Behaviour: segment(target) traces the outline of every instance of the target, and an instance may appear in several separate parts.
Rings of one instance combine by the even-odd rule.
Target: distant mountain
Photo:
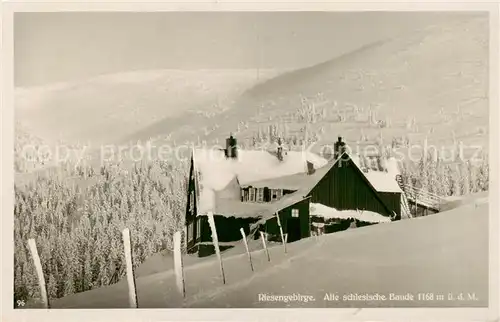
[[[16,120],[24,125],[27,130],[49,142],[53,142],[61,140],[73,143],[94,144],[115,143],[165,118],[175,118],[194,110],[215,111],[222,110],[223,107],[216,107],[217,103],[224,104],[257,82],[257,71],[250,70],[155,70],[106,75],[79,82],[68,84],[58,84],[42,87],[16,89]],[[263,70],[258,73],[263,78],[277,75],[275,71]],[[163,128],[161,133],[168,133],[168,129]]]
[[[336,134],[344,134],[351,142],[359,139],[361,129],[373,138],[381,131],[388,137],[414,132],[415,136],[429,134],[430,139],[440,140],[451,137],[453,130],[457,138],[467,137],[476,142],[475,134],[487,132],[489,100],[488,89],[489,62],[488,17],[462,15],[393,38],[371,43],[355,51],[310,67],[282,74],[274,78],[256,85],[244,93],[237,102],[239,110],[251,110],[261,106],[261,120],[265,120],[267,115],[282,115],[313,104],[319,111],[325,107],[330,115],[352,111],[353,107],[366,114],[369,109],[376,114],[379,120],[390,120],[392,125],[382,129],[365,124],[349,122],[338,123],[325,119],[316,126],[332,127],[330,132],[326,131],[324,136],[336,137]],[[416,128],[410,131],[404,124],[411,118],[415,118]]]

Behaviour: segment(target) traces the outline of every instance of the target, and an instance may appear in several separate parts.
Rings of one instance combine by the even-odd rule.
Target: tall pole
[[[240,228],[240,233],[241,233],[244,244],[247,254],[247,255],[249,262],[251,270],[254,271],[252,262],[251,255],[249,251],[248,243],[247,242],[245,233],[243,228]]]
[[[129,294],[129,306],[132,308],[138,308],[137,299],[135,280],[132,257],[131,243],[130,232],[128,228],[125,228],[122,232],[124,246],[127,277],[128,288]]]
[[[29,239],[28,242],[29,249],[31,254],[36,271],[39,283],[40,292],[42,299],[44,309],[45,308],[50,308],[49,300],[48,298],[46,285],[42,267],[39,255],[37,249],[36,243],[34,239]]]
[[[218,239],[214,217],[212,212],[209,212],[207,215],[212,234],[212,240],[218,260],[219,261],[220,271],[222,279],[223,284],[225,284],[225,275],[222,260],[219,246]]]
[[[185,297],[185,286],[183,269],[183,265],[181,249],[181,232],[177,231],[174,235],[174,270],[176,278],[176,284],[179,292],[182,297]]]

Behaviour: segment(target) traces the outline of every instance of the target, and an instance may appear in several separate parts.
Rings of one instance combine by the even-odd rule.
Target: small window
[[[258,188],[257,191],[257,201],[259,202],[263,202],[264,200],[264,189],[262,188]]]
[[[194,213],[194,191],[191,191],[190,196],[189,211],[191,214],[192,216]]]
[[[202,220],[201,222],[201,217],[198,217],[197,220],[196,237],[196,239],[199,239],[201,236],[201,226]]]
[[[297,209],[292,209],[292,217],[294,217],[298,218],[299,216],[299,210]]]
[[[190,222],[192,223],[188,224],[188,242],[190,242],[194,240],[194,222]]]
[[[271,192],[272,196],[271,199],[274,200],[278,199],[278,194],[277,189],[272,189]]]
[[[254,200],[255,202],[255,189],[253,188],[249,188],[249,201],[253,202]]]

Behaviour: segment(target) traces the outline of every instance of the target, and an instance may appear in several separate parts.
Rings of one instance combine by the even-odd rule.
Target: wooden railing
[[[440,196],[423,189],[418,188],[408,185],[403,185],[403,190],[408,200],[415,204],[419,204],[432,209],[439,210],[440,206],[444,199]]]
[[[404,193],[402,194],[401,207],[401,213],[404,217],[405,218],[412,218],[412,215],[410,207],[408,201],[408,199]]]

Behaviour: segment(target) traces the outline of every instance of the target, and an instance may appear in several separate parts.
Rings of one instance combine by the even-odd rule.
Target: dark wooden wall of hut
[[[329,171],[318,183],[312,190],[310,194],[312,203],[318,203],[341,210],[353,210],[357,209],[373,211],[389,217],[392,213],[384,204],[376,191],[372,189],[361,171],[354,165],[351,159],[342,162],[340,167],[337,165],[333,166]]]
[[[241,240],[240,228],[244,229],[246,235],[248,235],[250,231],[250,225],[258,221],[258,218],[245,218],[227,217],[218,215],[214,215],[214,219],[218,235],[218,240],[221,242],[232,242]],[[305,238],[310,236],[309,198],[281,210],[278,213],[283,230],[284,233],[287,233],[287,226],[289,218],[292,218],[292,210],[296,208],[299,212],[300,230],[300,238]],[[212,242],[211,230],[206,216],[200,216],[200,231],[201,237],[200,242]],[[262,228],[271,235],[280,236],[280,231],[277,223],[276,216],[266,221],[265,227]]]
[[[241,240],[242,237],[240,232],[240,228],[244,229],[246,235],[248,235],[250,231],[250,225],[258,220],[258,218],[245,218],[227,217],[218,215],[214,215],[215,227],[216,225],[218,241],[223,242],[232,242],[236,241]],[[208,220],[208,216],[200,216],[200,225],[201,223],[200,231],[201,237],[200,242],[212,242],[212,234],[210,226]]]
[[[194,209],[190,209],[190,203],[196,200],[191,200],[192,196],[191,192],[192,193],[195,194],[195,187],[194,172],[194,168],[193,159],[191,159],[190,163],[190,167],[188,181],[188,188],[186,192],[187,194],[186,209],[185,220],[186,224],[190,223],[194,218],[196,213]],[[195,210],[196,208],[196,202],[194,202],[195,204]]]
[[[310,237],[310,198],[307,198],[292,205],[285,208],[278,212],[283,231],[283,233],[288,233],[288,221],[293,219],[292,214],[292,210],[296,208],[299,212],[300,230],[300,239]],[[281,238],[279,228],[276,217],[274,217],[266,221],[265,230],[270,236],[271,234],[271,239]]]
[[[186,209],[185,220],[185,224],[186,228],[189,224],[193,223],[194,227],[193,226],[193,230],[196,234],[198,222],[196,221],[197,207],[198,207],[196,198],[195,183],[195,174],[194,163],[193,158],[191,158],[190,165],[187,194]],[[188,251],[200,240],[191,240],[191,236],[189,236],[189,229],[186,229],[188,236],[187,240],[188,240],[187,247]],[[193,207],[190,207],[192,203]]]
[[[390,210],[395,212],[397,216],[401,214],[401,193],[383,192],[378,192],[379,195],[384,202],[389,208]]]
[[[218,242],[225,243],[235,242],[242,239],[240,228],[244,228],[245,235],[248,235],[250,231],[250,225],[259,220],[256,218],[243,218],[227,217],[218,215],[214,215],[214,220],[217,231]],[[215,254],[215,248],[213,244],[209,244],[212,242],[212,233],[207,216],[200,216],[200,232],[201,236],[198,247],[193,247],[193,251],[197,251],[199,257],[206,257]],[[234,247],[234,245],[227,245],[218,245],[221,251]]]

